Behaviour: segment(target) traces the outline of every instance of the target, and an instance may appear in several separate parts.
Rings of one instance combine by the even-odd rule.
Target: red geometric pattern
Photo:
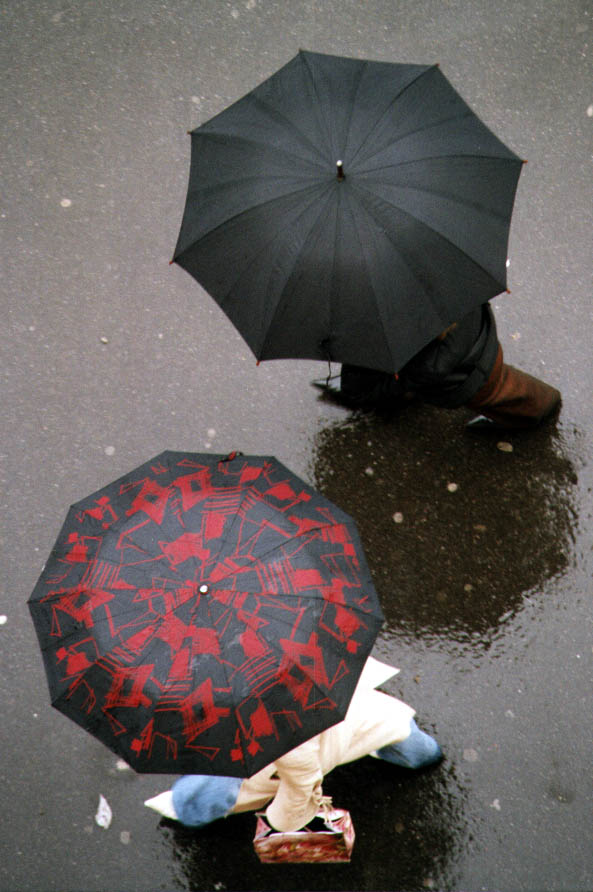
[[[72,507],[29,602],[41,647],[53,705],[104,742],[138,771],[248,776],[312,736],[342,719],[383,618],[353,520],[272,457],[165,452]]]

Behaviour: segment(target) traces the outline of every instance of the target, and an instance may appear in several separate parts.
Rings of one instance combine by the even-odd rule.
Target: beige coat
[[[273,828],[283,831],[291,831],[299,829],[309,822],[318,811],[322,795],[322,780],[334,767],[360,758],[383,746],[403,740],[409,735],[410,722],[416,711],[399,700],[374,689],[399,671],[370,657],[365,665],[344,720],[302,744],[242,783],[233,813],[266,808],[266,817]]]

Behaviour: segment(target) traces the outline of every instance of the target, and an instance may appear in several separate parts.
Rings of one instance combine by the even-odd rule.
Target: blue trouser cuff
[[[418,728],[413,718],[410,724],[410,734],[406,739],[396,744],[387,745],[376,751],[376,755],[380,758],[398,766],[415,769],[433,764],[441,760],[443,756],[441,748],[435,739]]]
[[[236,803],[242,780],[234,777],[191,775],[181,776],[173,785],[172,790],[173,806],[180,822],[191,827],[199,827],[227,815]]]

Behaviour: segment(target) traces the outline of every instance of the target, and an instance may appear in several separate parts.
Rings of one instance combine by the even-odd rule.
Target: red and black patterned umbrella
[[[167,451],[71,507],[54,548],[29,601],[44,660],[53,705],[107,745],[139,772],[191,773],[248,776],[344,717],[357,681],[383,619],[354,521],[272,457],[181,453]]]

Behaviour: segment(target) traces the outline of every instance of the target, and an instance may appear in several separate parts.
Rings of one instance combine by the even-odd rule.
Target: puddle
[[[500,451],[497,437],[473,436],[464,431],[465,411],[445,412],[430,407],[409,406],[396,418],[356,415],[317,434],[313,471],[316,487],[356,519],[376,586],[381,596],[387,627],[392,634],[421,637],[474,647],[487,646],[504,622],[517,613],[528,594],[538,595],[549,580],[562,575],[571,563],[578,517],[575,505],[577,474],[572,461],[562,450],[558,435],[548,429],[504,437],[514,445],[512,453]]]

